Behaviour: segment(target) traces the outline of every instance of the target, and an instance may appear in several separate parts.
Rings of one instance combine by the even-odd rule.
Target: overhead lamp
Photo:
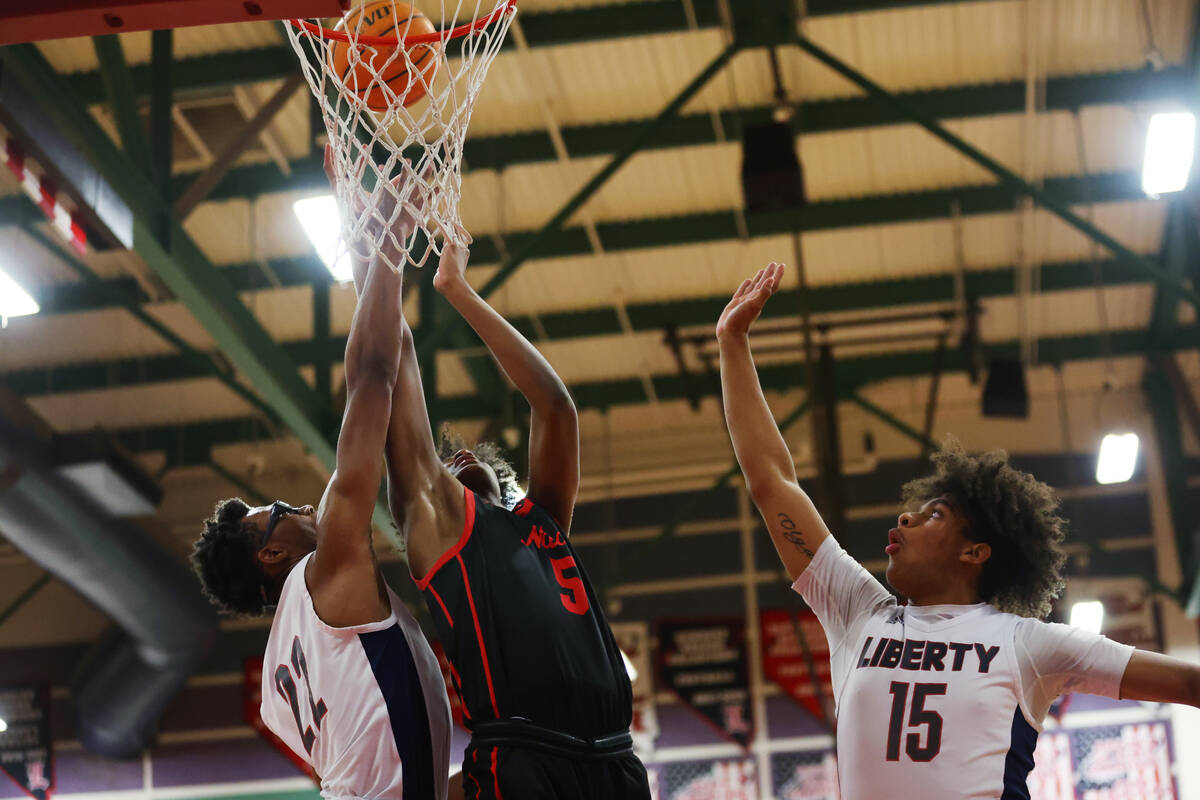
[[[293,205],[293,210],[301,225],[321,260],[335,279],[340,282],[347,282],[354,279],[349,251],[340,247],[341,233],[341,217],[336,200],[332,194],[299,199]]]
[[[19,284],[0,269],[0,325],[7,327],[8,318],[37,314],[40,310],[40,306]]]
[[[1101,601],[1086,601],[1075,603],[1072,607],[1070,614],[1069,624],[1098,635],[1101,631],[1104,617],[1104,607]]]
[[[1148,195],[1154,197],[1164,194],[1182,191],[1187,185],[1193,162],[1195,141],[1195,115],[1189,112],[1154,113],[1148,124],[1142,175],[1142,189]]]
[[[0,734],[6,731],[8,727],[6,721],[0,718]]]
[[[1126,482],[1131,478],[1135,470],[1139,445],[1138,435],[1134,433],[1110,433],[1103,438],[1098,457],[1096,471],[1096,481],[1101,484],[1113,484]]]
[[[785,210],[802,207],[806,202],[802,167],[796,151],[795,131],[789,121],[776,121],[761,125],[746,126],[743,131],[743,156],[741,176],[746,209],[752,212]]]

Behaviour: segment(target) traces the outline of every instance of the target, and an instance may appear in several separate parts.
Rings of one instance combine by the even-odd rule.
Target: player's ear
[[[279,564],[286,560],[289,554],[286,548],[282,548],[268,541],[267,545],[259,549],[255,555],[257,561],[263,566],[274,566]]]
[[[981,565],[989,559],[991,554],[991,547],[987,543],[971,542],[961,551],[960,560],[967,563]]]

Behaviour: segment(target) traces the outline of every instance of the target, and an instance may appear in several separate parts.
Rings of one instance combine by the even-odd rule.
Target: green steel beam
[[[225,420],[115,431],[122,444],[134,452],[172,451],[178,464],[206,464],[213,446],[271,439],[272,435],[257,418],[237,418]],[[838,359],[838,379],[843,391],[856,390],[875,381],[928,375],[934,350],[926,350]],[[574,384],[570,387],[578,408],[603,410],[618,405],[647,403],[640,379],[631,379]],[[1102,335],[1051,337],[1039,341],[1039,358],[1045,364],[1105,358],[1109,353]],[[443,420],[479,419],[491,412],[490,398],[463,396],[439,398],[431,413]],[[802,363],[773,364],[759,369],[760,382],[766,391],[786,391],[805,384],[806,380]],[[1117,332],[1111,336],[1112,356],[1146,356],[1149,346],[1147,330]],[[687,388],[679,375],[657,376],[652,380],[660,400],[687,399]],[[1176,351],[1200,346],[1200,325],[1182,327],[1171,345]],[[985,356],[1017,357],[1021,348],[1017,340],[984,344]],[[942,375],[964,372],[967,365],[958,351],[947,351]],[[699,392],[705,396],[715,395],[715,388],[704,384]]]
[[[938,123],[915,109],[907,107],[900,99],[814,43],[802,34],[798,34],[795,41],[802,50],[859,87],[873,97],[889,104],[908,115],[911,120],[995,175],[1009,190],[1027,196],[1121,259],[1136,265],[1157,281],[1160,286],[1192,304],[1200,311],[1200,293],[1147,258],[1135,253],[1094,225],[1072,212],[1062,199],[1055,197],[1053,193],[1039,189]]]
[[[624,37],[688,32],[689,28],[683,5],[677,0],[636,0],[634,2],[546,11],[520,11],[520,22],[530,46],[536,48]],[[175,85],[178,91],[209,91],[249,82],[279,80],[298,70],[297,58],[290,46],[282,45],[176,60]],[[815,17],[858,12],[946,4],[955,0],[808,0],[807,16]],[[104,98],[103,80],[97,70],[73,75],[70,80],[75,94],[89,104],[102,102]],[[721,23],[717,0],[692,0],[701,29],[713,29]],[[153,79],[149,64],[132,68],[133,87],[138,96],[149,96]],[[511,36],[504,46],[512,47]]]
[[[45,572],[0,612],[0,627],[13,616],[45,586],[50,582],[53,576],[49,572]]]
[[[173,29],[152,31],[152,61],[153,77],[150,108],[151,139],[153,148],[154,176],[160,192],[169,204],[175,195],[171,186],[172,176],[174,123],[172,115],[173,101],[172,67],[174,47]]]
[[[179,356],[168,355],[13,370],[0,374],[0,380],[26,397],[199,378],[209,374]],[[925,276],[816,287],[809,290],[808,299],[812,313],[820,314],[952,301],[956,297],[952,272]],[[712,325],[728,301],[727,294],[679,301],[632,303],[625,309],[634,331],[660,330],[669,323],[682,327]],[[622,329],[615,311],[609,307],[588,310],[539,314],[539,321],[552,340],[621,334]],[[1091,261],[1043,264],[1041,290],[1047,292],[1093,288],[1096,268]],[[282,344],[289,357],[299,365],[341,362],[345,347],[345,337],[316,338]],[[1015,266],[968,272],[965,277],[966,294],[981,299],[1015,295]],[[1101,279],[1106,286],[1147,284],[1140,272],[1122,262],[1110,261],[1101,263]],[[786,289],[764,311],[764,319],[792,317],[800,299],[795,289]],[[534,323],[529,316],[514,316],[509,319],[527,338],[537,338]],[[433,319],[432,313],[421,318]]]
[[[32,95],[45,98],[42,111],[65,133],[69,135],[131,207],[134,213],[134,249],[218,343],[222,351],[259,391],[278,416],[325,466],[332,470],[335,465],[335,447],[318,425],[326,406],[300,376],[285,352],[263,329],[172,214],[148,176],[141,173],[115,146],[82,105],[72,99],[70,90],[62,84],[40,52],[33,45],[19,45],[3,50],[3,68],[28,87]],[[392,519],[385,507],[376,506],[375,523],[387,531]],[[164,245],[157,219],[168,220],[168,247]]]
[[[1076,109],[1088,105],[1123,104],[1165,99],[1189,100],[1191,89],[1190,73],[1183,67],[1170,67],[1157,73],[1140,70],[1094,75],[1051,78],[1046,83],[1046,108],[1051,111]],[[931,117],[943,119],[1022,113],[1024,109],[1024,82],[1009,82],[984,86],[958,87],[904,93],[896,95],[906,104]],[[232,170],[208,197],[214,200],[254,196],[275,191],[322,190],[327,184],[319,153],[291,162],[291,175],[285,175],[274,165],[246,165]],[[806,135],[909,122],[904,114],[867,96],[804,102],[798,110]],[[510,135],[472,136],[464,144],[464,161],[469,170],[498,169],[524,163],[556,161],[557,157],[548,133],[536,131]],[[574,159],[612,154],[618,146],[636,136],[650,120],[640,119],[613,123],[566,126],[561,130],[565,145]],[[717,141],[710,113],[694,113],[679,116],[643,148],[649,150],[713,144]],[[765,123],[771,120],[772,107],[762,106],[721,112],[722,128],[727,131],[746,125]],[[175,178],[177,194],[196,178],[194,173]]]
[[[152,152],[140,118],[131,75],[125,59],[123,47],[117,33],[92,37],[93,44],[111,110],[120,136],[122,147],[129,159],[148,176],[153,174]]]

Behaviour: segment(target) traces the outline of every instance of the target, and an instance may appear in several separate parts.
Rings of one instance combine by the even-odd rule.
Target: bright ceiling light
[[[6,327],[8,318],[35,314],[39,312],[40,306],[21,286],[4,272],[0,270],[0,319]]]
[[[4,719],[0,719],[0,733],[1,733],[7,730],[7,724]]]
[[[1132,477],[1136,466],[1139,444],[1137,433],[1127,433],[1123,434],[1108,434],[1103,438],[1097,462],[1096,479],[1099,484],[1112,484],[1126,482]]]
[[[638,677],[638,672],[629,658],[622,649],[621,655],[631,683],[636,682]]]
[[[1195,117],[1191,112],[1155,113],[1148,123],[1143,169],[1142,188],[1146,194],[1152,196],[1182,191],[1187,185],[1193,161],[1194,151]]]
[[[1070,625],[1098,634],[1101,632],[1104,615],[1104,607],[1101,601],[1076,602],[1072,607],[1070,615]]]
[[[341,236],[341,217],[336,200],[331,194],[297,200],[293,206],[293,210],[319,257],[337,281],[347,282],[353,279],[350,255],[347,250],[339,247]]]

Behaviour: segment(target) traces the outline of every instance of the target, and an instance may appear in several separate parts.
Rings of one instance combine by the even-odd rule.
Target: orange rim
[[[356,36],[340,31],[332,30],[304,20],[294,19],[290,20],[291,24],[327,39],[370,46],[395,47],[402,41],[407,45],[442,42],[460,38],[487,26],[504,14],[515,12],[518,0],[506,0],[486,16],[477,20],[457,26],[449,30],[425,34],[417,34],[401,38],[397,37],[361,35]]]

